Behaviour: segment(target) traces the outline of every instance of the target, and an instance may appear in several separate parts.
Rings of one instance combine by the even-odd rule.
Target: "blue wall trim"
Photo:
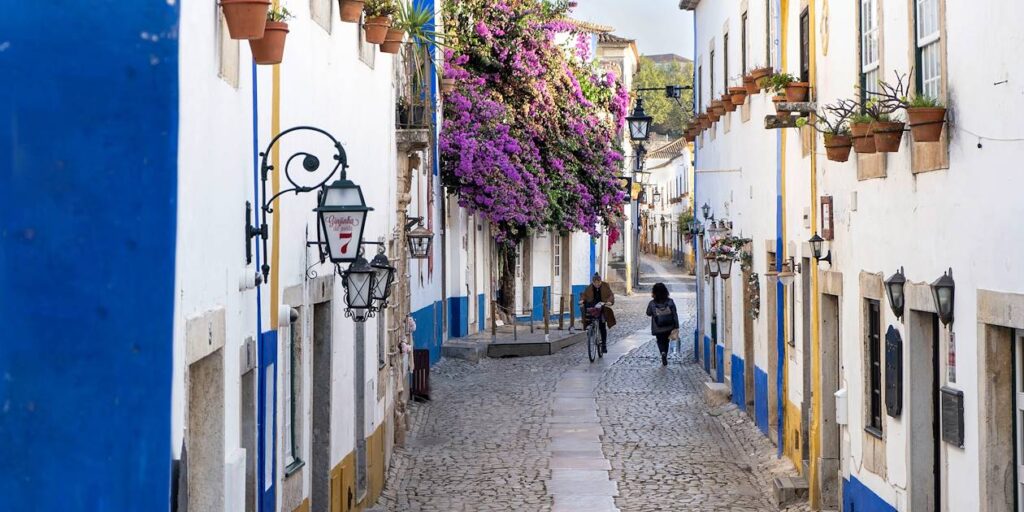
[[[745,361],[734,353],[731,357],[731,373],[732,401],[744,411],[746,406],[745,387]]]
[[[844,512],[895,512],[896,508],[886,502],[861,482],[855,477],[851,476],[849,480],[843,479],[842,499]]]
[[[413,344],[415,349],[428,349],[430,352],[431,365],[440,360],[441,352],[441,346],[443,339],[443,322],[441,322],[442,308],[442,303],[439,301],[413,312],[412,316],[417,326],[416,330],[413,334]]]
[[[0,311],[5,331],[0,347],[0,499],[2,510],[167,510],[171,475],[171,396],[178,167],[178,2],[39,2],[0,19],[0,68],[4,75],[0,83],[0,200]]]
[[[694,352],[694,361],[699,363],[700,359],[700,344],[699,340],[700,338],[699,329],[695,329],[693,338]]]
[[[478,299],[478,330],[482,332],[486,330],[486,303],[485,294],[479,294]]]
[[[458,338],[468,336],[469,332],[468,316],[469,310],[469,302],[468,297],[448,297],[448,326],[450,338]]]
[[[596,264],[596,248],[597,239],[591,237],[590,242],[589,260],[589,264],[590,272],[589,270],[588,280],[597,271]]]
[[[720,383],[724,383],[724,346],[720,344],[716,344],[715,348],[716,358],[716,382]]]
[[[542,321],[544,317],[544,298],[546,295],[550,301],[550,293],[551,287],[549,286],[533,286],[532,319],[536,321]],[[550,309],[550,303],[549,301],[548,306]]]
[[[768,374],[756,365],[754,366],[755,418],[756,424],[765,435],[769,434],[768,411]]]
[[[706,373],[710,374],[711,370],[710,363],[710,358],[711,354],[710,351],[711,341],[709,337],[705,336],[704,339],[704,346],[703,350],[704,354],[704,359],[703,361],[704,365],[704,369]]]

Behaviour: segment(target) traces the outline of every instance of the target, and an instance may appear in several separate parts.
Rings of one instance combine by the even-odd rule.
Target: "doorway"
[[[188,367],[187,382],[188,393],[187,428],[186,434],[188,510],[224,510],[224,422],[224,350],[218,349]]]
[[[821,298],[821,429],[821,463],[819,467],[819,476],[822,509],[837,509],[839,501],[840,439],[840,427],[837,422],[835,393],[839,390],[841,370],[840,353],[840,305],[838,296],[825,294]]]
[[[1015,447],[1014,454],[1014,491],[1013,496],[1014,510],[1018,512],[1024,511],[1024,330],[1015,330],[1013,341],[1014,387],[1013,412],[1014,438]]]
[[[767,329],[765,338],[767,346],[768,363],[766,369],[768,387],[767,391],[768,423],[768,430],[771,441],[778,444],[779,409],[779,374],[778,370],[779,358],[778,306],[779,291],[785,288],[777,279],[769,288],[765,296],[767,305],[764,311],[767,316],[766,321]]]
[[[751,283],[752,272],[748,269],[743,271],[743,284],[744,317],[743,326],[744,352],[744,405],[750,417],[755,417],[754,402],[755,395],[754,380],[755,367],[754,350],[754,320],[752,312],[748,308],[752,307],[753,291]]]
[[[257,396],[255,361],[255,341],[251,338],[247,338],[245,347],[253,347],[246,351],[249,358],[241,378],[240,417],[241,443],[246,455],[245,484],[245,501],[244,508],[245,512],[257,512],[257,485],[256,478],[257,466],[256,461],[257,445],[256,404]]]
[[[941,469],[940,400],[941,371],[939,354],[940,336],[939,320],[936,314],[917,311],[911,311],[909,319],[910,335],[909,360],[909,401],[910,431],[914,433],[910,438],[910,502],[912,510],[942,510],[941,497],[942,473]]]
[[[311,512],[330,512],[331,434],[332,347],[331,332],[331,301],[313,305],[312,391],[312,431],[310,451],[311,465]]]
[[[812,397],[811,372],[811,314],[810,310],[811,298],[811,271],[802,271],[801,276],[801,301],[799,309],[802,313],[801,332],[802,378],[801,439],[806,441],[801,444],[801,459],[805,464],[809,459],[809,442],[805,442],[809,439],[809,427]],[[801,258],[801,269],[813,269],[812,262],[809,258]]]

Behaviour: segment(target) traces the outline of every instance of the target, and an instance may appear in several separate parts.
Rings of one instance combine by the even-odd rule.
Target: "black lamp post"
[[[829,249],[828,254],[823,256],[823,247],[825,240],[822,238],[815,232],[809,242],[811,245],[814,258],[820,262],[823,261],[828,263],[831,265],[832,261],[831,252]]]
[[[931,288],[936,309],[940,319],[944,325],[948,327],[953,320],[955,283],[952,277],[952,269],[951,269],[931,284]]]
[[[345,315],[357,322],[364,322],[374,314],[373,301],[373,291],[375,284],[376,271],[362,256],[360,250],[360,255],[342,275],[345,292],[346,310]]]
[[[902,319],[904,314],[905,298],[905,288],[906,280],[903,268],[902,266],[899,270],[885,281],[886,290],[891,309],[897,318]]]
[[[646,148],[643,143],[637,143],[634,153],[634,170],[638,173],[642,172],[643,170],[647,152]]]
[[[373,259],[370,264],[374,271],[373,289],[371,295],[373,300],[377,301],[376,309],[381,310],[387,308],[389,299],[394,281],[396,269],[391,265],[386,255],[383,243],[378,247],[378,253]]]
[[[647,115],[643,108],[643,98],[637,98],[636,106],[632,114],[626,118],[628,125],[631,140],[635,142],[641,142],[649,140],[650,127],[653,120],[652,116]]]

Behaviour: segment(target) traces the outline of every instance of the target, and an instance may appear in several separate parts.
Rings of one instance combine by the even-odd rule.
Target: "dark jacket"
[[[654,321],[654,310],[655,304],[667,304],[671,311],[673,318],[674,328],[679,328],[679,320],[676,306],[673,300],[669,298],[664,301],[651,300],[648,305],[646,312],[647,316],[651,317],[651,324],[652,334],[655,334],[656,328]],[[662,334],[667,334],[667,332]]]
[[[592,283],[588,284],[581,295],[581,299],[584,305],[583,314],[582,315],[585,326],[588,322],[586,315],[586,308],[591,306],[597,302],[602,302],[605,304],[603,308],[603,314],[606,326],[610,328],[616,326],[616,320],[613,311],[610,306],[614,303],[614,294],[607,282],[602,282],[600,289],[600,297],[596,299]]]

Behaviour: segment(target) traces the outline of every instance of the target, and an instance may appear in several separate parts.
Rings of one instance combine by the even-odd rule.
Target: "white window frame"
[[[877,0],[860,0],[860,26],[859,30],[860,44],[860,72],[865,94],[869,92],[878,92],[878,81],[880,77],[880,38],[881,34],[879,29]]]
[[[562,257],[562,238],[560,234],[556,232],[552,232],[553,244],[553,277],[561,277]]]
[[[937,99],[941,99],[942,91],[941,21],[939,0],[914,0],[915,14],[916,53],[920,87],[918,93]]]

